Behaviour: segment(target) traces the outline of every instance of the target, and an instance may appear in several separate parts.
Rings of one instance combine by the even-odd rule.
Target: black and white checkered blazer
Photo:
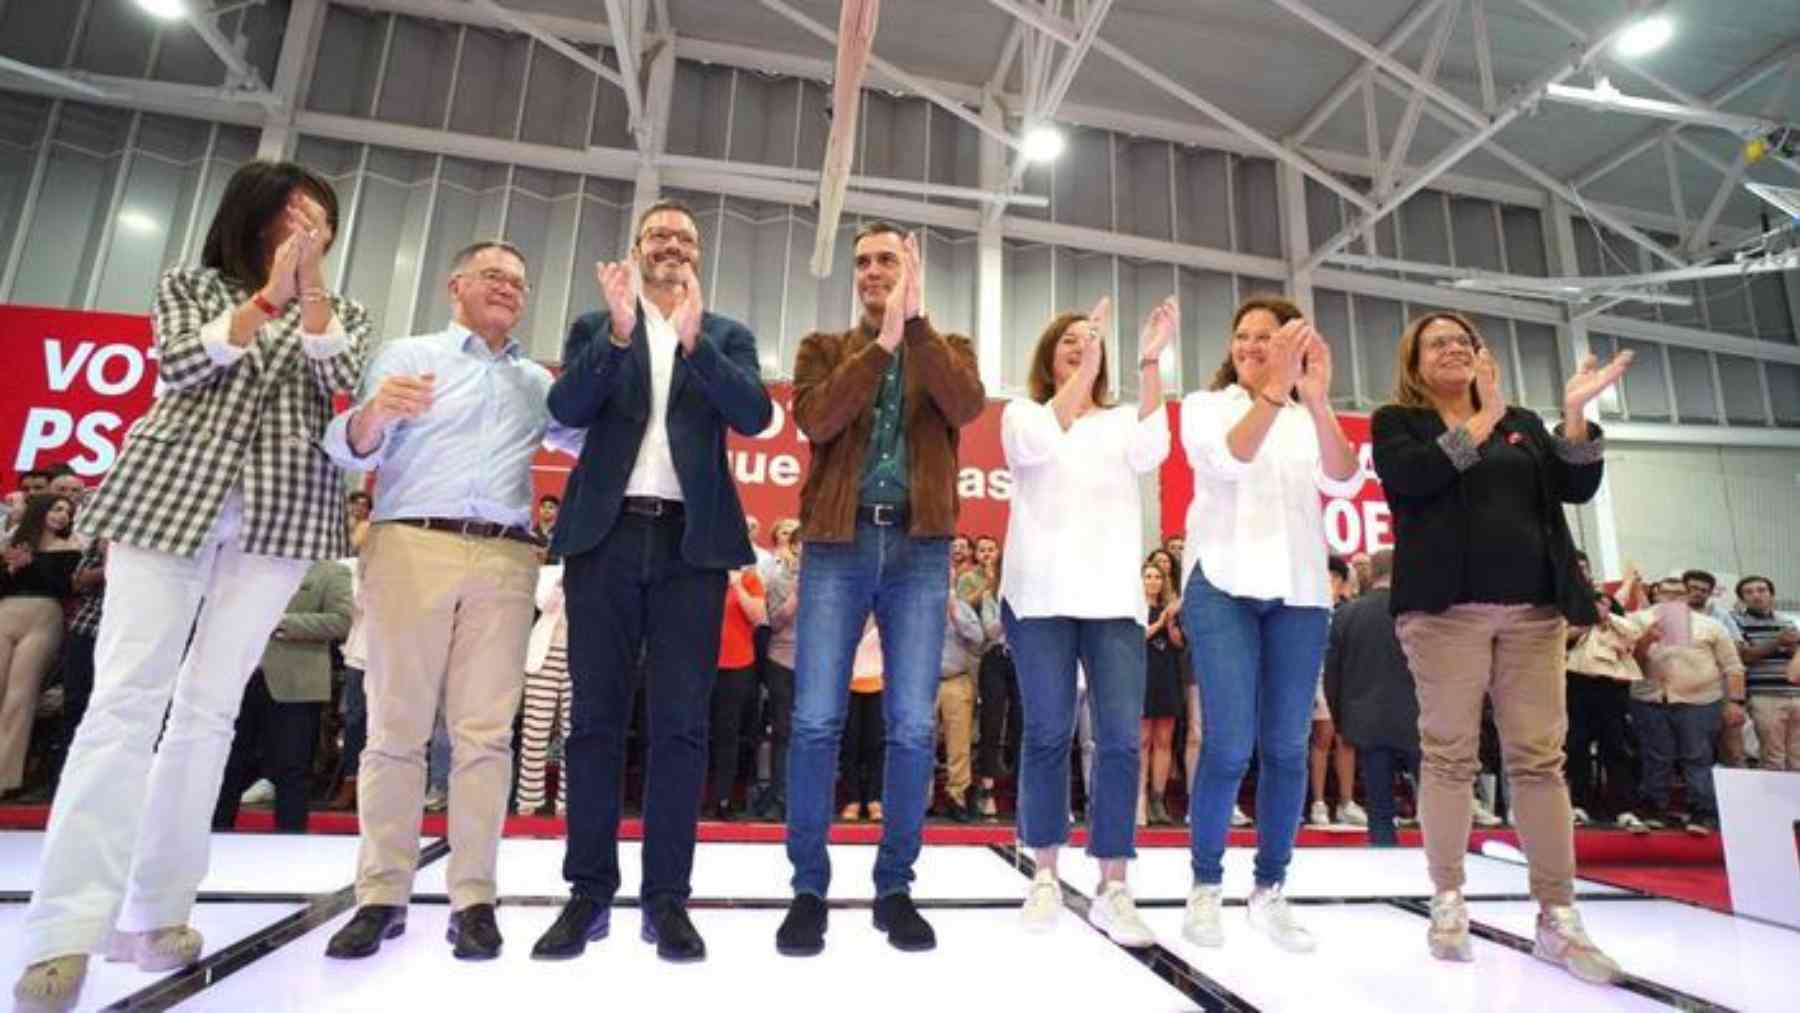
[[[367,350],[370,319],[362,305],[336,294],[330,298],[349,342],[335,355],[314,359],[302,350],[300,300],[294,300],[283,315],[263,326],[243,356],[227,367],[216,364],[202,343],[201,328],[250,298],[251,290],[231,283],[215,269],[178,268],[162,276],[152,313],[161,381],[154,405],[129,431],[118,460],[78,519],[82,533],[145,549],[180,555],[194,555],[217,519],[228,492],[241,487],[244,499],[244,523],[238,546],[247,553],[313,560],[348,555],[343,477],[318,444],[332,413],[333,393],[355,391]]]

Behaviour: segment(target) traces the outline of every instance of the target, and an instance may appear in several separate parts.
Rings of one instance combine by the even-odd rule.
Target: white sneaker
[[[1550,963],[1557,964],[1579,979],[1594,984],[1610,984],[1623,976],[1620,966],[1599,949],[1586,934],[1578,913],[1571,907],[1555,907],[1539,912],[1533,956]]]
[[[1588,814],[1583,808],[1575,807],[1571,812],[1572,822],[1574,826],[1588,826],[1592,822]]]
[[[1504,822],[1483,802],[1475,799],[1473,806],[1473,821],[1475,825],[1486,828],[1502,826]]]
[[[1054,930],[1064,906],[1062,889],[1053,869],[1040,868],[1034,876],[1020,914],[1021,924],[1026,931],[1034,933],[1046,933]]]
[[[1222,903],[1222,888],[1217,885],[1196,884],[1191,890],[1186,902],[1182,934],[1190,942],[1199,946],[1216,948],[1224,945],[1221,913]]]
[[[1091,924],[1102,931],[1118,945],[1133,948],[1149,947],[1155,944],[1155,935],[1142,918],[1136,907],[1128,887],[1123,882],[1110,882],[1105,885],[1099,897],[1091,904],[1088,917]]]
[[[1249,816],[1242,810],[1241,806],[1234,805],[1230,822],[1231,826],[1241,828],[1251,826],[1253,822]]]
[[[1430,926],[1428,930],[1428,945],[1432,956],[1439,960],[1469,962],[1473,960],[1467,908],[1463,895],[1455,890],[1435,894],[1430,903]]]
[[[272,802],[275,797],[275,788],[270,780],[265,778],[257,780],[240,795],[240,804],[247,805],[262,805]]]
[[[1353,801],[1345,801],[1340,805],[1338,818],[1340,823],[1357,827],[1368,827],[1368,816],[1366,811]]]
[[[1316,801],[1311,804],[1306,822],[1308,825],[1323,826],[1331,823],[1331,817],[1326,804],[1322,801]]]
[[[1650,832],[1649,826],[1632,812],[1627,811],[1619,814],[1615,819],[1616,826],[1636,835],[1644,835]]]
[[[1255,888],[1248,901],[1248,919],[1251,927],[1263,933],[1282,948],[1295,953],[1307,953],[1316,949],[1316,941],[1313,935],[1298,923],[1279,886]]]

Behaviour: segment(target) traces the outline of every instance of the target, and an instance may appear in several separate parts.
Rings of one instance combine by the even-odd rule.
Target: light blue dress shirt
[[[534,500],[531,465],[540,445],[578,454],[583,431],[567,428],[550,419],[546,400],[553,378],[547,369],[525,357],[519,344],[511,339],[495,354],[478,335],[455,323],[442,332],[393,340],[383,346],[364,372],[356,404],[366,403],[388,375],[435,374],[433,406],[422,417],[389,423],[379,446],[366,456],[357,455],[348,442],[351,408],[333,418],[324,435],[324,450],[339,465],[354,472],[379,469],[371,515],[372,521],[431,517],[479,520],[529,528]]]

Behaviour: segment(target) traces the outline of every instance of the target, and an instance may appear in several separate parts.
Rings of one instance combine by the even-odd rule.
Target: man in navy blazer
[[[597,282],[609,308],[577,318],[564,345],[563,371],[548,394],[549,411],[556,420],[588,430],[582,452],[568,483],[549,551],[564,558],[573,723],[566,747],[568,835],[563,871],[573,895],[532,953],[538,959],[572,958],[609,930],[611,904],[620,883],[617,841],[625,736],[640,671],[647,674],[648,762],[645,809],[642,937],[666,960],[703,960],[706,946],[685,913],[707,753],[709,702],[716,671],[728,572],[754,561],[742,508],[726,460],[726,427],[751,436],[769,425],[773,407],[761,380],[754,336],[744,324],[703,310],[697,273],[702,251],[698,222],[686,205],[663,200],[639,217],[630,261],[597,265]]]

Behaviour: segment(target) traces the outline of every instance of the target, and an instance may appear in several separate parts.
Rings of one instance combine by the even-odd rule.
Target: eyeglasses
[[[530,284],[521,276],[512,274],[496,268],[486,268],[471,274],[489,286],[513,288],[523,295],[530,293]]]
[[[699,237],[694,232],[664,228],[651,228],[645,230],[640,237],[642,242],[660,245],[679,245],[685,248],[699,248]]]
[[[1479,346],[1479,341],[1471,334],[1464,332],[1451,334],[1438,334],[1422,339],[1421,345],[1428,351],[1435,353],[1454,347],[1469,351],[1475,351]]]

